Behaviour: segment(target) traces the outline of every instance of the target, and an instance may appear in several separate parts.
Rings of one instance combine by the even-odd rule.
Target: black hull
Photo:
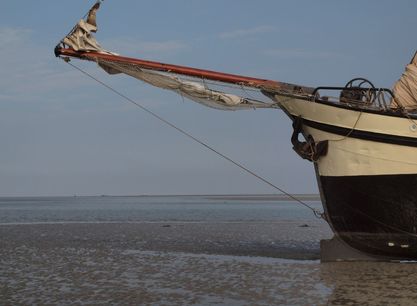
[[[344,176],[338,177],[320,176],[320,181],[322,196],[328,220],[337,236],[352,247],[363,252],[382,258],[417,260],[417,174],[410,175],[384,175],[362,176]]]

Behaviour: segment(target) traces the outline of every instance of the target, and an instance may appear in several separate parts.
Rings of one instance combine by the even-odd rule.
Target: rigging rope
[[[253,176],[257,178],[271,187],[279,191],[291,199],[300,204],[311,210],[316,217],[326,220],[321,212],[315,209],[303,201],[297,198],[293,195],[285,191],[281,188],[272,183],[268,180],[257,174],[243,165],[222,153],[206,143],[192,135],[188,132],[180,128],[169,121],[135,101],[128,97],[124,94],[110,86],[84,70],[77,66],[73,64],[66,58],[62,58],[63,60],[75,69],[79,71],[93,80],[97,82],[108,89],[128,102],[138,107],[155,118],[169,126],[189,138],[198,143],[209,150],[213,152],[222,158],[230,162],[244,171]]]

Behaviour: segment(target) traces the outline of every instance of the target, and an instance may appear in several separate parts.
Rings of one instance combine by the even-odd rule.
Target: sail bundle
[[[64,43],[72,48],[76,51],[103,51],[103,50],[94,37],[91,33],[96,31],[97,27],[84,21],[85,20],[80,20],[74,29],[71,34],[64,38],[63,43]]]
[[[142,68],[137,65],[129,63],[125,63],[100,59],[96,59],[98,65],[110,74],[124,73],[156,87],[169,90],[176,92],[182,96],[209,107],[222,110],[234,110],[256,108],[277,108],[277,103],[271,103],[263,102],[253,99],[212,89],[210,89],[204,79],[200,82],[188,80],[180,76],[167,73],[158,72]]]
[[[401,77],[394,86],[393,91],[395,98],[392,100],[391,105],[392,108],[396,108],[401,107],[407,110],[413,110],[417,109],[417,54],[416,52],[413,58],[410,63],[406,67],[405,71]]]
[[[77,24],[68,35],[64,38],[62,42],[66,45],[70,46],[73,50],[78,51],[97,51],[99,52],[103,50],[96,40],[92,33],[97,31],[96,15],[97,11],[100,7],[100,2],[98,2],[88,11],[88,16],[86,20],[82,19]]]

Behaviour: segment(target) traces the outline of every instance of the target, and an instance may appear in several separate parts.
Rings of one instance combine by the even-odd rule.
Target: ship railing
[[[321,101],[346,106],[350,108],[366,109],[389,112],[392,111],[391,102],[394,96],[392,91],[386,88],[364,87],[332,87],[322,86],[316,88],[311,95],[315,101]],[[334,92],[338,92],[338,96],[335,96]]]

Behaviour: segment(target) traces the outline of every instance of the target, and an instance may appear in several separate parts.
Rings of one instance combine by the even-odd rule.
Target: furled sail
[[[391,107],[394,108],[402,107],[408,110],[413,110],[417,109],[417,54],[416,52],[413,58],[410,63],[406,67],[405,71],[401,77],[394,86],[393,90],[394,98],[391,103]]]
[[[88,14],[87,20],[81,19],[78,23],[73,29],[70,34],[65,37],[62,42],[76,51],[97,51],[99,52],[103,50],[96,40],[92,34],[92,32],[97,32],[96,13],[100,6],[98,1],[90,10]]]
[[[267,108],[278,107],[276,103],[268,103],[262,102],[252,99],[241,97],[237,95],[226,93],[208,88],[202,81],[202,83],[194,81],[184,80],[178,76],[174,76],[166,73],[157,72],[141,68],[136,65],[122,63],[99,59],[97,59],[98,64],[107,72],[111,74],[123,73],[131,76],[157,87],[174,91],[187,98],[204,105],[210,107],[223,110],[232,110],[252,108]]]
[[[232,110],[262,108],[279,108],[279,103],[271,100],[266,101],[261,91],[279,91],[300,93],[304,92],[311,93],[313,89],[296,85],[260,79],[179,66],[123,57],[102,48],[93,35],[97,31],[96,14],[101,2],[97,2],[90,10],[86,19],[80,21],[55,49],[56,55],[74,57],[94,61],[107,72],[111,74],[123,73],[157,87],[174,91],[182,96],[209,107],[225,110]],[[243,95],[231,93],[226,93],[218,89],[219,85],[226,86],[232,91],[240,91]],[[259,95],[254,97],[253,91],[257,91]]]

